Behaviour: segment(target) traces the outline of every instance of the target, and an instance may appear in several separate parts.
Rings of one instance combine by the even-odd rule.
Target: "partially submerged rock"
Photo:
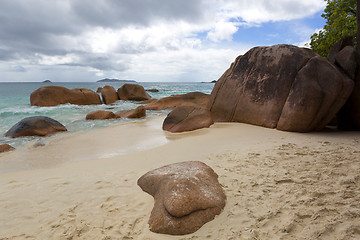
[[[209,100],[210,95],[200,92],[189,92],[191,93],[184,94],[174,95],[150,102],[150,103],[144,106],[148,110],[161,110],[184,106],[206,107],[207,104]]]
[[[151,99],[151,96],[147,93],[143,87],[143,86],[136,84],[124,84],[123,86],[118,89],[117,93],[120,100],[125,100],[142,101]]]
[[[56,86],[44,86],[34,91],[30,96],[30,102],[32,106],[55,106],[68,103],[78,105],[86,105],[101,104],[100,96],[92,90],[82,88],[80,89],[68,89],[64,87]]]
[[[181,235],[193,233],[206,223],[214,219],[216,215],[220,214],[225,205],[226,197],[221,186],[218,181],[218,176],[210,167],[203,163],[198,161],[191,161],[189,162],[184,162],[168,165],[151,171],[142,176],[138,181],[138,185],[146,192],[154,197],[154,207],[151,213],[149,221],[150,230],[154,232],[175,235]]]
[[[86,117],[86,120],[99,120],[114,119],[119,118],[116,114],[110,111],[101,110],[97,110],[97,111],[90,112]]]
[[[159,90],[154,88],[152,89],[146,89],[147,92],[159,92]]]
[[[144,106],[140,106],[135,109],[129,110],[119,111],[115,113],[118,117],[125,118],[142,118],[146,116],[146,108],[145,110]]]
[[[243,56],[239,56],[231,66],[222,76],[216,84],[212,92],[208,106],[215,122],[242,122],[287,131],[305,132],[322,129],[333,118],[336,113],[344,104],[351,93],[354,85],[353,81],[328,61],[320,57],[310,50],[289,45],[277,45],[269,47],[257,47],[250,50]]]
[[[58,132],[67,131],[66,127],[57,121],[48,117],[42,116],[33,116],[35,117],[31,117],[25,118],[16,124],[9,130],[6,132],[5,136],[14,138],[28,136],[45,136],[53,134]]]
[[[119,100],[118,94],[114,88],[115,87],[109,86],[105,86],[101,89],[101,93],[104,104],[111,104]]]
[[[11,151],[15,150],[15,148],[8,144],[1,144],[0,147],[0,153]]]
[[[206,128],[214,123],[209,110],[208,109],[193,107],[195,106],[183,106],[175,108],[172,112],[170,112],[164,120],[162,128],[167,131],[174,133],[189,131],[191,131],[202,128]]]

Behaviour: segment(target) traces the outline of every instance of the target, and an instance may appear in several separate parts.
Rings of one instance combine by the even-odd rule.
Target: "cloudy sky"
[[[324,21],[320,16],[325,6],[325,0],[144,0],[0,0],[0,82],[13,82],[18,81],[31,82],[43,80],[89,82],[105,78],[132,79],[139,81],[210,81],[219,78],[237,56],[244,53],[252,47],[284,43],[303,46],[314,32],[323,27]]]

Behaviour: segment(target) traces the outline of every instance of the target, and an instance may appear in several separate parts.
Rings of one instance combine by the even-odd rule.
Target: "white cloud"
[[[84,0],[54,0],[56,8],[44,0],[33,0],[31,4],[20,0],[2,0],[0,4],[0,19],[4,20],[0,26],[0,74],[5,82],[7,76],[14,76],[14,72],[1,72],[1,65],[22,66],[27,69],[30,82],[35,73],[40,79],[42,74],[51,74],[55,76],[60,72],[65,77],[64,68],[89,80],[89,76],[95,77],[112,75],[127,76],[133,79],[150,80],[180,80],[194,73],[193,80],[203,81],[215,78],[222,74],[237,55],[244,53],[252,45],[233,42],[233,35],[242,27],[258,26],[266,22],[294,20],[310,16],[324,8],[324,0],[194,0],[171,1],[163,0],[142,1],[138,0],[93,0],[90,5]],[[313,29],[303,27],[297,32],[307,36]],[[53,67],[42,72],[40,66]],[[33,76],[30,69],[37,69]],[[89,8],[83,8],[86,3]],[[80,71],[87,71],[86,75]]]
[[[223,17],[230,18],[235,18],[243,20],[246,24],[257,24],[272,21],[282,21],[298,19],[311,15],[323,9],[326,3],[322,0],[271,0],[273,1],[265,0],[259,0],[255,1],[251,0],[225,1],[227,0],[220,1],[214,0],[214,2],[223,4],[219,12]]]
[[[221,41],[222,40],[226,40],[231,41],[232,39],[233,34],[237,32],[238,28],[234,25],[236,25],[236,23],[230,22],[221,21],[216,23],[215,24],[215,25],[208,33],[207,37],[211,40],[215,42]]]

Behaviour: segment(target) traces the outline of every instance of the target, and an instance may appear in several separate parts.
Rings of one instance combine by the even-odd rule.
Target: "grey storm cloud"
[[[185,0],[178,1],[160,0],[94,0],[90,1],[80,0],[56,0],[52,1],[44,0],[33,0],[29,1],[15,0],[1,0],[0,5],[0,60],[6,60],[20,58],[31,58],[34,53],[38,53],[48,55],[64,55],[72,51],[66,44],[62,44],[57,41],[57,37],[61,37],[65,36],[76,37],[85,31],[95,27],[112,28],[122,28],[128,26],[145,26],[153,21],[164,20],[168,21],[180,19],[188,21],[198,21],[201,17],[201,1]]]

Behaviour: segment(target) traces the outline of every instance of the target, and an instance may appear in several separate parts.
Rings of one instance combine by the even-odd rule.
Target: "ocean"
[[[46,116],[55,119],[61,123],[71,132],[88,131],[92,129],[134,121],[140,120],[124,119],[86,121],[85,117],[89,112],[97,110],[109,110],[114,112],[122,110],[134,109],[139,106],[137,102],[131,101],[118,101],[110,105],[89,105],[83,106],[67,104],[51,107],[39,107],[30,105],[30,94],[41,86],[62,86],[70,89],[77,88],[86,88],[95,91],[100,87],[107,85],[113,86],[116,90],[124,84],[117,82],[112,83],[90,82],[57,82],[51,83],[31,82],[29,83],[0,83],[0,144],[8,143],[16,148],[20,147],[32,141],[42,140],[42,137],[36,137],[10,138],[3,136],[11,127],[24,118],[34,116]],[[152,97],[157,99],[177,94],[182,94],[195,91],[198,91],[210,94],[214,86],[214,83],[207,83],[183,82],[179,83],[153,82],[142,82],[136,83],[141,85],[146,89],[156,88],[160,92],[148,92]],[[147,115],[146,119],[153,116],[167,114],[170,110],[162,111],[147,111]]]

